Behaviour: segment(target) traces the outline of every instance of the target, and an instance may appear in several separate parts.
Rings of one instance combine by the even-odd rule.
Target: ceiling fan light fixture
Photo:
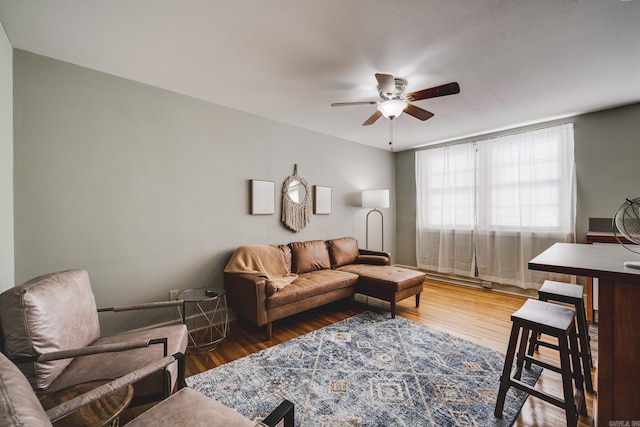
[[[407,100],[395,99],[390,100],[385,100],[378,104],[377,108],[382,114],[386,118],[395,118],[399,116],[407,106],[408,104]]]

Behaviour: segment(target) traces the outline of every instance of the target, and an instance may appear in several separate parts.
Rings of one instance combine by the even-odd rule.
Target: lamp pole
[[[384,221],[383,214],[379,209],[375,208],[368,212],[368,213],[366,217],[366,248],[369,249],[368,243],[369,239],[369,217],[373,212],[377,212],[380,214],[381,218],[381,238],[382,250],[384,250]]]

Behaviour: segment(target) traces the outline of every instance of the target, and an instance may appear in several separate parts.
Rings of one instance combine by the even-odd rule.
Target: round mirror
[[[290,229],[297,232],[305,228],[311,220],[312,215],[311,208],[311,196],[307,181],[303,178],[297,175],[297,164],[294,170],[294,175],[287,177],[282,188],[282,222]]]
[[[302,182],[299,181],[295,179],[289,183],[288,192],[289,196],[294,203],[300,203],[305,200],[306,194],[306,189]]]

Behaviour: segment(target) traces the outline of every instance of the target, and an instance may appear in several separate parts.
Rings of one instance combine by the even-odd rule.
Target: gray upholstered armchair
[[[28,426],[33,427],[51,427],[52,423],[63,418],[84,406],[104,397],[114,391],[147,377],[184,357],[178,353],[155,361],[99,387],[45,411],[38,400],[29,383],[20,370],[2,354],[0,354],[0,425],[4,427]],[[203,426],[212,427],[247,427],[266,426],[273,427],[283,420],[285,427],[293,427],[294,417],[294,405],[286,399],[261,422],[254,422],[232,409],[189,388],[183,388],[174,394],[132,420],[124,427],[134,427],[151,426],[155,427],[183,425],[193,427]]]
[[[56,390],[91,380],[116,378],[142,367],[153,361],[172,354],[185,352],[188,340],[187,327],[182,323],[101,337],[97,309],[88,274],[85,270],[68,270],[38,277],[0,294],[0,319],[2,352],[19,367],[37,394]],[[133,406],[159,400],[169,396],[177,383],[181,387],[184,380],[184,366],[174,362],[134,383]],[[116,307],[108,309],[115,312],[138,309],[178,306],[182,301],[167,301],[163,302]]]

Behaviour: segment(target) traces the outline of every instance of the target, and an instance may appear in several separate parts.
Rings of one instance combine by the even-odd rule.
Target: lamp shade
[[[404,100],[396,99],[392,99],[381,102],[377,107],[377,108],[382,114],[385,118],[395,118],[399,116],[407,106],[408,102]]]
[[[369,208],[389,208],[389,189],[383,190],[367,190],[362,192],[362,207]]]

